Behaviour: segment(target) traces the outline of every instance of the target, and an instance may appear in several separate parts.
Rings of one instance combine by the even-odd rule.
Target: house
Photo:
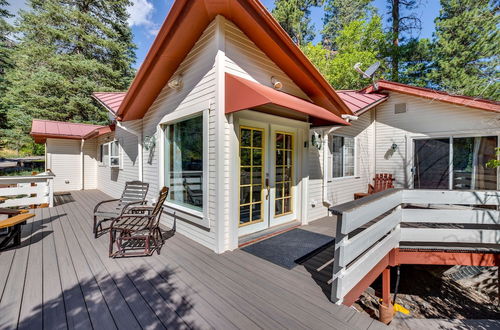
[[[31,134],[37,142],[46,143],[47,166],[56,174],[55,191],[98,189],[114,197],[119,197],[126,181],[140,180],[150,183],[149,200],[153,199],[163,185],[171,188],[163,221],[184,235],[219,253],[237,248],[240,237],[276,226],[292,223],[304,224],[327,215],[329,206],[351,200],[355,192],[365,192],[375,173],[388,172],[395,176],[397,186],[415,188],[498,189],[498,171],[484,168],[484,161],[492,157],[500,132],[500,104],[489,101],[450,95],[430,90],[383,81],[361,91],[335,91],[293,42],[259,1],[188,1],[175,1],[146,58],[127,93],[95,93],[94,97],[107,109],[115,124],[108,126],[85,125],[34,120]]]

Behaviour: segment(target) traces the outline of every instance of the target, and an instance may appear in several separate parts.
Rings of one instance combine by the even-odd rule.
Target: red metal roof
[[[114,114],[116,114],[124,98],[125,98],[126,92],[96,92],[92,94],[94,98]]]
[[[454,95],[441,91],[420,87],[412,86],[404,84],[382,80],[377,82],[378,87],[377,91],[372,85],[366,88],[361,92],[370,93],[386,90],[393,91],[439,101],[489,111],[500,112],[500,102],[474,97],[470,97],[461,95]]]
[[[380,93],[368,93],[363,91],[343,90],[338,90],[337,93],[350,109],[354,113],[358,115],[366,111],[383,102],[388,99],[388,95]]]
[[[85,139],[107,133],[114,129],[113,125],[107,126],[86,124],[54,121],[46,120],[33,119],[32,124],[32,128],[30,134],[35,138],[35,142],[42,143],[48,138],[71,139]]]
[[[276,90],[270,87],[230,74],[226,73],[225,78],[226,97],[225,102],[225,113],[230,113],[252,108],[268,105],[275,105],[305,114],[312,117],[312,122],[319,125],[337,124],[346,125],[350,125],[344,120],[326,109],[302,99]]]

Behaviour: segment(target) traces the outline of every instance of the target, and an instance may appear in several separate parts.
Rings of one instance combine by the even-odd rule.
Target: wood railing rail
[[[53,207],[54,183],[54,175],[50,172],[46,172],[41,174],[32,176],[0,176],[0,197],[4,197],[5,200],[0,205],[0,207],[15,207],[46,204],[50,207]]]
[[[500,213],[498,209],[500,202],[500,191],[416,190],[390,189],[358,200],[332,207],[330,211],[338,217],[337,223],[332,284],[332,301],[339,304],[343,302],[343,298],[392,250],[400,247],[400,243],[404,242],[405,246],[416,244],[420,247],[428,245],[434,247],[443,243],[460,246],[466,242],[470,250],[488,248],[497,249],[500,242]]]

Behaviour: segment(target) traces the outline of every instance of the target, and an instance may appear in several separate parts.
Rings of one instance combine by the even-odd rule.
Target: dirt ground
[[[434,266],[423,266],[401,265],[399,291],[395,301],[410,311],[408,316],[398,313],[395,317],[403,318],[407,317],[414,318],[439,319],[500,319],[500,312],[497,267],[485,267],[474,271],[480,273],[467,276],[467,270],[461,269],[464,278],[458,279],[456,275],[458,268],[450,269],[450,267]],[[379,278],[361,297],[355,306],[359,310],[367,313],[374,318],[378,318],[378,303],[380,295],[381,283]],[[396,273],[394,268],[391,273],[391,293],[394,293],[396,278]]]

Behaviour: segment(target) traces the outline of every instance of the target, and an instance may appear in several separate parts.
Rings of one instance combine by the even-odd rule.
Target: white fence
[[[500,213],[498,209],[500,202],[500,191],[466,191],[410,190],[392,189],[329,209],[338,216],[335,246],[334,265],[332,283],[332,301],[339,304],[343,302],[343,298],[394,248],[398,248],[401,242],[423,245],[436,246],[443,242],[460,244],[469,243],[485,246],[500,243]],[[492,209],[476,207],[486,205],[496,206]]]
[[[6,197],[7,199],[2,203],[0,203],[0,207],[13,207],[44,204],[48,204],[51,208],[53,205],[53,183],[54,175],[51,173],[44,173],[36,176],[4,176],[0,177],[0,197]]]

